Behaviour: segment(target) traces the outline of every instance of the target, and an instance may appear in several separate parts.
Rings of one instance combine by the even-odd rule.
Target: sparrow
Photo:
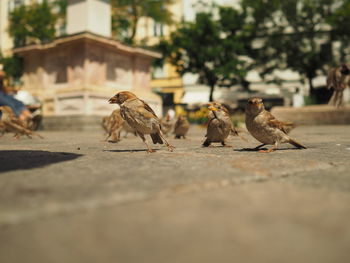
[[[226,107],[219,103],[215,102],[210,104],[208,108],[210,111],[208,115],[209,120],[207,128],[207,134],[205,135],[206,139],[203,143],[203,147],[207,147],[213,142],[221,142],[222,146],[226,146],[225,140],[229,136],[231,132],[238,135],[237,131],[233,127],[229,112]]]
[[[254,138],[263,143],[252,150],[259,150],[263,146],[268,144],[272,144],[274,146],[266,150],[260,150],[260,152],[264,152],[268,153],[273,151],[277,149],[280,143],[289,143],[301,149],[306,149],[306,147],[288,136],[288,128],[292,124],[279,121],[269,112],[265,110],[265,108],[261,98],[252,98],[248,100],[246,108],[245,120],[246,126],[248,130]]]
[[[32,131],[25,126],[25,123],[18,119],[11,108],[8,106],[0,106],[0,110],[2,113],[0,122],[1,121],[4,127],[6,132],[11,132],[15,134],[14,136],[17,140],[21,135],[26,135],[27,137],[32,138],[32,135],[36,135],[40,138],[44,138],[42,136]]]
[[[154,144],[161,144],[165,143],[169,151],[173,151],[174,147],[166,141],[162,133],[161,128],[160,120],[152,109],[147,103],[140,99],[134,94],[128,91],[123,91],[116,94],[116,95],[109,99],[109,103],[114,104],[118,104],[120,107],[120,113],[122,117],[136,132],[145,144],[146,144],[148,153],[155,152],[150,148],[144,134],[150,134],[151,137]]]
[[[5,134],[6,130],[6,128],[5,124],[1,121],[0,122],[0,137],[1,137]]]
[[[161,127],[163,134],[167,136],[167,135],[171,130],[173,126],[173,121],[171,119],[170,115],[168,114],[167,113],[165,117],[161,119]]]
[[[335,90],[334,91],[330,100],[329,101],[329,105],[332,105],[338,108],[344,105],[343,97],[343,93],[347,86],[350,86],[350,69],[346,64],[342,64],[340,67],[332,68],[329,72],[327,78],[327,88],[329,89],[333,88]]]
[[[186,117],[184,115],[180,114],[178,117],[176,122],[175,125],[173,134],[175,134],[175,138],[178,139],[180,139],[182,136],[185,140],[185,135],[186,135],[188,131],[190,126],[188,121]]]
[[[121,116],[120,114],[120,110],[119,109],[115,109],[108,118],[103,120],[105,123],[105,127],[107,134],[105,141],[108,141],[108,140],[112,135],[112,139],[108,142],[113,142],[115,143],[119,141],[120,141],[120,132],[123,127],[123,123],[125,122]]]

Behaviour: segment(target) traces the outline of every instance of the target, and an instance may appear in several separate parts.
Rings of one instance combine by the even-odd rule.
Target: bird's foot
[[[168,149],[168,151],[173,152],[173,151],[175,148],[173,145],[169,144],[166,145]]]
[[[147,153],[155,153],[157,151],[150,149],[149,150],[148,148]]]
[[[276,150],[275,148],[271,148],[267,150],[259,150],[260,153],[270,153]]]

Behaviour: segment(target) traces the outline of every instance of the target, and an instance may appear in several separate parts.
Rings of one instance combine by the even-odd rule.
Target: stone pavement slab
[[[201,148],[205,130],[193,126],[187,140],[168,139],[176,146],[175,152],[168,152],[165,147],[154,146],[158,151],[153,154],[147,154],[140,139],[131,136],[117,144],[102,143],[103,134],[98,132],[41,132],[45,139],[12,141],[8,136],[0,140],[0,262],[131,262],[346,262],[350,245],[350,235],[348,226],[350,177],[349,171],[350,143],[350,126],[302,126],[292,131],[292,136],[308,146],[308,150],[299,150],[284,144],[280,150],[270,154],[242,151],[243,148],[256,146],[257,142],[248,135],[242,134],[249,142],[236,138],[229,139],[233,148],[219,147]]]

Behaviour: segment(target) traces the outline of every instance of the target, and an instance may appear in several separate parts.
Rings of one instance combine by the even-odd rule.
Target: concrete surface
[[[175,152],[168,152],[165,147],[155,146],[158,151],[153,154],[146,154],[141,139],[131,136],[117,144],[102,143],[103,132],[41,132],[45,139],[25,139],[14,141],[8,135],[0,139],[0,262],[226,262],[349,262],[350,252],[350,227],[348,221],[350,214],[350,126],[302,126],[292,131],[291,136],[309,147],[305,150],[299,150],[284,144],[279,151],[269,154],[247,151],[242,148],[257,146],[257,142],[247,134],[242,134],[249,142],[236,138],[230,138],[231,148],[221,146],[205,148],[201,147],[205,130],[193,126],[187,140],[168,139],[176,146]]]

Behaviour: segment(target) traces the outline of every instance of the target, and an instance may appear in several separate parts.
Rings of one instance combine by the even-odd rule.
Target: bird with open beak
[[[174,146],[170,145],[164,137],[161,130],[160,120],[152,109],[147,103],[140,99],[134,94],[128,91],[123,91],[116,94],[116,95],[109,99],[109,103],[114,104],[118,104],[120,107],[120,113],[122,117],[136,132],[140,137],[147,147],[147,152],[150,153],[155,151],[150,148],[144,134],[150,134],[151,137],[154,144],[161,144],[165,143],[169,151],[173,151]]]
[[[23,122],[17,118],[12,109],[8,106],[1,106],[0,109],[1,113],[2,113],[0,122],[1,121],[3,128],[4,132],[10,132],[14,133],[14,138],[18,139],[21,135],[25,135],[30,138],[34,135],[38,136],[39,138],[43,138],[42,136],[32,131],[25,126],[24,122]]]
[[[293,139],[288,135],[288,128],[292,125],[291,123],[278,121],[271,113],[266,110],[263,103],[261,98],[250,98],[246,106],[245,119],[246,127],[253,137],[262,143],[262,144],[251,150],[258,150],[262,147],[266,145],[274,145],[267,150],[260,150],[260,152],[264,152],[268,153],[276,150],[281,143],[289,143],[300,149],[306,149],[306,147]]]
[[[210,104],[208,108],[210,111],[208,115],[209,119],[207,130],[206,139],[203,144],[204,147],[208,147],[212,142],[218,142],[222,144],[222,146],[226,146],[225,141],[231,132],[238,134],[233,127],[229,112],[226,107],[221,104],[216,102]]]

